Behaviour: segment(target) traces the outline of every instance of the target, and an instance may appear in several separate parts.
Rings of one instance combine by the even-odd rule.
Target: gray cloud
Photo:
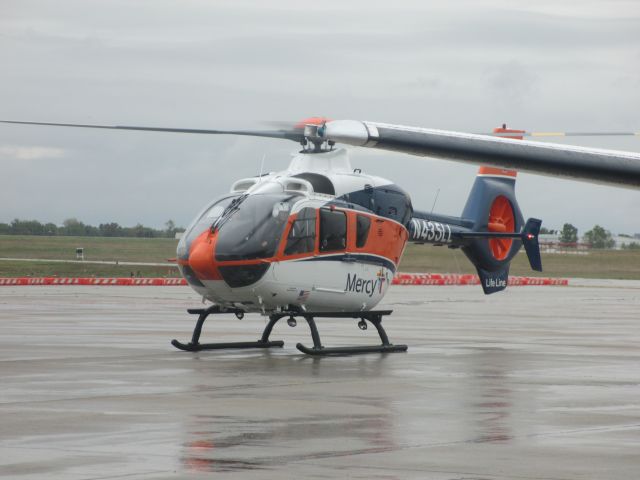
[[[298,119],[317,114],[471,131],[488,130],[503,122],[530,130],[583,129],[637,129],[640,73],[640,9],[635,2],[584,1],[577,9],[574,2],[543,1],[525,5],[504,1],[460,1],[340,2],[160,0],[89,2],[81,0],[5,0],[0,7],[1,118],[197,127],[260,127],[261,121]],[[0,222],[20,216],[58,222],[71,215],[93,223],[112,221],[160,225],[170,217],[184,225],[211,198],[228,189],[234,179],[257,173],[263,153],[271,170],[285,168],[295,145],[271,140],[1,126],[0,135]],[[599,221],[615,231],[640,231],[637,215],[640,200],[638,192],[524,175],[519,180],[519,195],[526,215],[539,216],[552,227],[571,220],[584,229]],[[405,156],[353,150],[353,165],[393,179],[412,193],[415,205],[430,207],[437,189],[441,188],[437,209],[454,214],[462,209],[475,168]],[[639,151],[638,139],[580,139],[580,144]],[[57,158],[25,158],[10,152],[15,148],[62,152]]]

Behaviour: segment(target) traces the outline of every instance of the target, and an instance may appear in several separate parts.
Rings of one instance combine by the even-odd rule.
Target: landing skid
[[[372,311],[363,312],[302,312],[290,316],[300,316],[304,317],[308,324],[310,329],[314,347],[310,348],[298,342],[296,348],[303,353],[314,356],[341,355],[348,355],[370,353],[380,353],[403,352],[408,349],[407,345],[394,345],[390,343],[387,335],[381,323],[383,317],[392,314],[391,310]],[[382,344],[369,346],[358,346],[326,347],[322,345],[316,324],[314,318],[347,318],[360,319],[358,326],[363,330],[367,329],[365,321],[368,321],[374,325],[380,337]]]
[[[216,305],[205,309],[191,309],[187,311],[191,314],[199,314],[198,320],[194,329],[191,342],[187,344],[182,343],[174,339],[171,344],[179,349],[192,352],[204,350],[283,347],[284,341],[270,341],[269,337],[276,323],[283,318],[288,318],[287,322],[292,326],[296,325],[295,317],[303,317],[309,325],[314,346],[310,348],[300,343],[296,344],[297,349],[303,353],[314,356],[341,355],[348,355],[368,353],[379,353],[402,352],[407,350],[407,345],[394,345],[390,343],[387,335],[381,323],[383,317],[392,314],[391,310],[348,312],[317,312],[285,311],[274,313],[269,316],[269,321],[262,334],[260,340],[252,342],[207,343],[202,345],[199,340],[204,322],[210,314],[234,313],[240,319],[244,314],[243,310],[227,309],[222,309]],[[367,327],[367,321],[374,325],[380,337],[381,345],[360,346],[326,347],[322,345],[314,318],[347,318],[360,319],[358,326],[364,331]]]
[[[199,340],[204,322],[208,316],[213,314],[234,313],[240,320],[244,315],[243,310],[223,309],[217,306],[212,306],[206,309],[189,309],[187,313],[199,315],[196,325],[194,329],[191,342],[187,344],[182,343],[175,339],[171,340],[172,345],[181,350],[194,352],[204,350],[231,349],[265,348],[278,347],[283,347],[284,341],[270,341],[269,337],[274,326],[277,321],[270,318],[270,320],[264,330],[260,340],[253,342],[203,343],[199,343]]]

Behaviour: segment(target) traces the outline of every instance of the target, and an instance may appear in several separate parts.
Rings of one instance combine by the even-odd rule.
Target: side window
[[[356,247],[361,248],[365,246],[368,236],[370,228],[371,222],[370,218],[366,216],[361,215],[357,215],[356,228]]]
[[[311,208],[303,208],[298,214],[289,232],[286,245],[284,252],[285,255],[291,255],[310,252],[314,252],[316,232],[316,210]]]
[[[346,233],[347,229],[346,216],[344,212],[325,209],[320,209],[320,251],[325,251],[344,250],[346,247]]]

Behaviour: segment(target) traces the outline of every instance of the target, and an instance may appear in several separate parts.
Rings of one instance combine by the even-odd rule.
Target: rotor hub
[[[303,131],[303,139],[301,142],[304,153],[321,153],[333,150],[336,142],[329,140],[327,140],[325,136],[326,130],[326,119],[322,118],[313,118],[311,123],[304,124]]]

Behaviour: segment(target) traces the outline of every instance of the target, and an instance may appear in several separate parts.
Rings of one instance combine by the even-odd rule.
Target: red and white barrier
[[[92,278],[82,277],[78,278],[62,277],[18,277],[14,278],[0,278],[0,286],[16,286],[67,285],[98,286],[184,286],[188,283],[182,278],[145,278],[130,277],[112,278]]]
[[[52,285],[56,286],[67,285],[98,286],[186,286],[187,282],[182,278],[142,278],[132,277],[110,278],[97,278],[83,277],[79,278],[63,277],[0,277],[0,286],[43,286]],[[480,285],[479,276],[472,274],[438,274],[426,273],[422,274],[410,273],[398,273],[392,281],[392,285]],[[508,283],[509,286],[568,286],[568,279],[536,277],[525,277],[511,276]]]
[[[393,279],[392,284],[397,285],[479,285],[480,281],[479,276],[472,274],[421,274],[399,273]],[[568,285],[568,279],[558,278],[532,277],[528,277],[510,276],[508,282],[508,286],[564,286]]]

